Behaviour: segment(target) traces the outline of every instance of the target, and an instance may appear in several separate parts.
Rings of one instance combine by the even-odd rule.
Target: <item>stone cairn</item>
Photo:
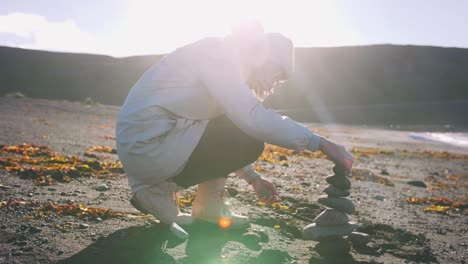
[[[322,257],[333,257],[339,255],[345,255],[349,253],[350,247],[349,243],[344,237],[348,238],[351,242],[365,244],[369,241],[369,235],[357,232],[352,232],[359,226],[355,223],[349,222],[348,214],[355,214],[355,207],[352,201],[346,197],[350,195],[351,183],[349,179],[349,173],[342,167],[336,165],[333,169],[334,175],[329,176],[325,179],[330,185],[323,191],[328,195],[321,195],[318,199],[319,203],[329,208],[322,212],[314,219],[314,223],[307,225],[303,230],[302,234],[304,239],[309,240],[319,241],[315,249]]]

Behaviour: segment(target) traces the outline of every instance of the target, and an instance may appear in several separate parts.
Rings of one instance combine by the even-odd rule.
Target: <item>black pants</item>
[[[256,161],[262,153],[264,149],[264,142],[260,141],[249,136],[242,131],[225,116],[221,116],[210,121],[207,126],[204,133],[189,159],[185,167],[177,176],[173,177],[173,181],[178,185],[184,187],[189,187],[215,178],[224,177],[231,173]]]

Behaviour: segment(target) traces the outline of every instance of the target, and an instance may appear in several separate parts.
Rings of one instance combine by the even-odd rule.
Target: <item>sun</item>
[[[190,1],[174,0],[170,1],[152,0],[128,0],[126,13],[122,18],[120,29],[121,41],[115,44],[119,49],[126,50],[135,54],[140,54],[159,51],[169,52],[180,46],[190,43],[204,37],[228,35],[231,24],[247,19],[257,19],[262,23],[266,31],[273,31],[280,32],[289,37],[295,42],[296,46],[312,45],[325,46],[332,43],[336,36],[344,36],[348,34],[341,28],[336,9],[332,1],[307,1],[303,0],[293,1],[239,0],[234,1],[222,0],[206,0]]]

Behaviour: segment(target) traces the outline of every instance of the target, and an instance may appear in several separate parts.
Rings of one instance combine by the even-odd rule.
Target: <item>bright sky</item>
[[[365,45],[386,43],[461,47],[468,48],[468,1],[458,0],[291,0],[232,0],[165,0],[79,0],[0,0],[0,45],[45,50],[106,54],[120,57],[141,54],[156,54],[167,53],[180,46],[203,37],[226,35],[229,30],[229,25],[244,18],[257,18],[262,22],[266,30],[280,32],[291,38],[298,47]]]

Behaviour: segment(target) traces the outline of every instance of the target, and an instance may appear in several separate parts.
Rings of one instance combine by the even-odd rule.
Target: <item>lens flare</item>
[[[218,225],[223,229],[227,229],[231,226],[232,222],[230,218],[226,217],[220,217],[218,220]]]

